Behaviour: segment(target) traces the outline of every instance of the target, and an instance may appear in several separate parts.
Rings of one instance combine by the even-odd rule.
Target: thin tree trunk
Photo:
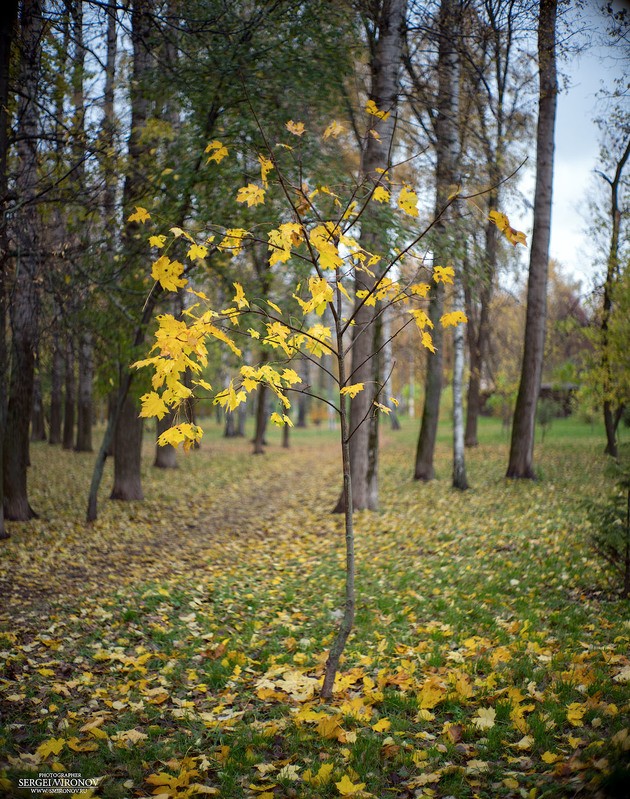
[[[359,302],[355,307],[354,316],[351,369],[348,378],[351,383],[363,382],[366,388],[351,399],[349,418],[350,439],[349,448],[354,508],[375,510],[378,505],[378,414],[374,413],[373,402],[379,388],[373,379],[378,372],[377,354],[379,339],[372,325],[381,309]],[[377,108],[390,113],[387,119],[378,119],[372,125],[377,136],[369,136],[362,155],[361,180],[378,183],[384,170],[390,167],[395,117],[399,91],[399,74],[402,58],[402,39],[407,0],[384,0],[378,7],[379,15],[375,25],[375,40],[371,63],[371,85],[370,96]],[[383,235],[386,225],[377,209],[371,209],[370,214],[364,214],[362,220],[361,243],[368,252],[379,252],[383,245]],[[355,277],[355,289],[371,291],[377,279],[357,270]],[[343,490],[334,511],[339,513],[346,512],[345,495]]]
[[[613,305],[613,293],[619,274],[619,240],[622,215],[620,207],[618,194],[623,170],[630,157],[630,138],[623,153],[616,166],[615,174],[612,179],[605,175],[601,175],[609,185],[611,190],[610,212],[611,220],[611,237],[604,288],[602,321],[601,322],[601,337],[603,384],[604,399],[603,404],[603,412],[606,436],[606,444],[605,453],[615,458],[618,458],[617,433],[618,420],[615,422],[615,413],[613,409],[612,384],[612,378],[609,351],[609,328]]]
[[[93,399],[92,395],[94,366],[93,361],[93,352],[92,335],[88,330],[80,335],[78,366],[78,387],[76,451],[89,452],[93,451],[92,440],[93,412]]]
[[[60,344],[58,331],[53,332],[52,353],[51,378],[50,413],[49,444],[54,445],[61,443],[62,437],[62,418],[63,396],[62,392],[64,359]]]
[[[41,381],[40,376],[36,370],[33,383],[33,396],[31,418],[31,431],[30,440],[34,442],[46,440],[46,436],[44,410]]]
[[[441,0],[438,25],[439,44],[438,57],[438,89],[436,131],[436,217],[442,212],[453,185],[458,183],[459,129],[459,61],[456,49],[457,37],[461,21],[461,10],[458,0]],[[444,299],[444,287],[442,283],[433,283],[430,293],[428,314],[433,326],[431,332],[436,352],[428,354],[423,412],[416,453],[414,478],[428,482],[434,478],[434,456],[439,416],[443,366],[443,335],[440,320],[443,313]],[[452,260],[454,247],[450,227],[450,218],[443,215],[435,226],[435,242],[433,250],[433,266],[447,264]]]
[[[513,422],[509,462],[506,474],[508,478],[535,478],[533,462],[536,408],[541,382],[546,326],[546,304],[553,179],[554,135],[557,98],[557,85],[555,51],[555,29],[557,10],[557,0],[541,0],[539,9],[538,52],[540,75],[537,139],[537,162],[533,228],[528,283],[525,340],[520,382]]]
[[[476,331],[471,324],[469,332],[470,373],[468,387],[465,438],[465,446],[475,448],[478,444],[478,420],[481,408],[481,381],[489,344],[490,324],[489,314],[497,261],[497,227],[490,221],[486,226],[484,264],[481,288],[479,294],[479,317]],[[498,202],[497,190],[492,190],[489,202],[490,210],[496,209]]]
[[[76,403],[76,388],[75,367],[74,346],[70,337],[68,337],[65,355],[65,391],[64,406],[63,449],[69,450],[74,448],[75,409]]]
[[[36,202],[37,190],[37,154],[39,119],[38,86],[43,28],[42,7],[41,0],[24,0],[20,20],[20,38],[21,50],[19,80],[20,92],[17,117],[19,121],[17,152],[17,170],[16,187],[22,206],[15,228],[18,253],[10,310],[12,333],[12,359],[4,447],[4,496],[5,516],[10,519],[24,521],[35,516],[27,497],[27,470],[29,447],[29,424],[33,393],[34,361],[38,335],[40,258],[39,221]]]
[[[285,422],[282,432],[282,447],[288,449],[290,446],[290,425]]]
[[[382,395],[382,403],[390,409],[390,415],[391,429],[395,431],[400,430],[400,423],[396,411],[396,404],[389,398],[392,392],[391,385],[391,375],[393,371],[394,364],[392,340],[391,335],[391,308],[385,308],[382,315],[383,337],[383,377],[384,383]]]
[[[258,392],[256,408],[256,421],[254,441],[254,447],[253,454],[264,454],[265,434],[268,416],[267,409],[267,403],[268,389],[266,384],[260,383],[258,388]],[[264,363],[267,360],[263,357],[260,361]]]
[[[343,486],[343,497],[345,532],[346,563],[344,612],[338,632],[327,659],[321,695],[324,700],[332,699],[335,677],[339,667],[340,659],[354,624],[356,600],[355,591],[355,552],[353,518],[353,500],[351,454],[349,444],[350,428],[345,396],[341,396],[339,400],[340,416],[340,433],[342,452]],[[345,386],[347,378],[343,354],[344,346],[342,327],[342,306],[340,293],[337,288],[337,310],[335,316],[338,373],[340,386]],[[337,269],[337,284],[340,284],[340,273]]]
[[[3,456],[5,432],[7,395],[6,390],[7,366],[6,314],[6,279],[9,266],[9,245],[7,232],[8,204],[9,206],[7,164],[9,145],[10,122],[9,113],[9,87],[11,56],[11,47],[14,37],[18,11],[18,0],[7,0],[0,22],[0,539],[8,538],[9,534],[4,525],[4,497]]]
[[[465,491],[469,487],[466,473],[465,454],[464,431],[463,390],[465,348],[465,327],[461,324],[455,327],[453,333],[453,465],[452,484],[454,488]],[[464,310],[463,275],[457,271],[455,277],[455,283],[454,310]]]
[[[298,412],[297,416],[296,427],[304,429],[307,425],[308,413],[310,402],[310,397],[306,394],[300,394],[298,398]],[[298,362],[298,368],[303,386],[310,386],[309,366],[309,362],[307,358],[301,357]]]

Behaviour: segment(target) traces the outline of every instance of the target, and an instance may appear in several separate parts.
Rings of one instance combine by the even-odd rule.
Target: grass
[[[211,423],[202,450],[181,458],[176,473],[151,469],[151,443],[147,441],[143,503],[102,502],[99,521],[88,529],[82,522],[92,457],[37,444],[32,447],[31,501],[42,517],[27,524],[10,524],[12,539],[2,544],[0,578],[9,599],[2,612],[0,643],[2,720],[0,790],[12,797],[32,795],[18,787],[18,779],[56,770],[103,778],[92,795],[116,799],[151,796],[290,797],[515,797],[625,796],[629,750],[629,603],[619,600],[586,543],[587,526],[577,500],[604,491],[602,433],[573,419],[556,420],[535,452],[542,479],[534,483],[504,480],[508,443],[498,421],[483,419],[479,447],[467,454],[471,490],[462,494],[450,488],[450,428],[441,424],[436,461],[438,479],[426,485],[411,480],[417,423],[406,421],[400,434],[384,430],[381,463],[381,510],[357,513],[358,619],[343,662],[333,703],[321,704],[316,694],[343,600],[343,520],[330,514],[340,486],[337,432],[315,427],[292,433],[292,449],[282,451],[278,432],[271,431],[267,455],[253,458],[247,441],[225,440]]]

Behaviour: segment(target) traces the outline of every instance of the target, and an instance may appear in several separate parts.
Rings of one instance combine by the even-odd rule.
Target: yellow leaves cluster
[[[510,226],[508,217],[504,214],[493,209],[489,214],[489,218],[504,235],[513,246],[520,244],[527,245],[526,236],[524,232],[516,230]]]
[[[401,190],[398,199],[398,206],[407,214],[413,217],[418,217],[419,213],[417,206],[418,201],[418,197],[415,191],[410,186],[404,185]]]
[[[228,155],[228,151],[227,147],[217,140],[214,140],[207,145],[205,149],[205,154],[210,153],[206,163],[214,162],[218,164]]]
[[[268,248],[271,252],[269,264],[273,266],[278,263],[286,263],[290,258],[292,254],[292,247],[300,244],[304,238],[304,231],[300,224],[292,222],[282,224],[277,228],[268,232]]]
[[[149,212],[144,208],[139,206],[135,206],[134,212],[129,216],[127,221],[131,223],[136,222],[143,223],[151,218]]]
[[[370,99],[366,104],[365,109],[367,113],[375,117],[384,121],[390,116],[390,112],[378,109],[374,100]]]
[[[305,127],[303,122],[296,122],[290,119],[285,126],[288,131],[293,135],[300,137],[305,133]]]
[[[264,204],[265,198],[265,193],[264,189],[252,183],[251,183],[246,186],[239,189],[235,200],[240,203],[246,203],[248,207],[254,206],[260,204]]]
[[[171,261],[165,254],[152,263],[151,276],[167,291],[176,292],[178,288],[186,285],[187,280],[181,277],[184,270],[183,264],[177,261]]]

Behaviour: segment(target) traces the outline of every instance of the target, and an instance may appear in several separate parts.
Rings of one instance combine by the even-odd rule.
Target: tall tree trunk
[[[20,39],[21,51],[18,83],[21,89],[18,101],[18,133],[16,190],[22,204],[15,230],[18,252],[10,309],[12,332],[12,357],[4,448],[4,505],[6,518],[23,521],[35,517],[27,497],[27,471],[29,440],[29,424],[33,390],[34,362],[38,334],[40,253],[38,212],[36,203],[37,191],[37,149],[39,130],[38,84],[41,65],[41,46],[43,30],[42,5],[41,0],[24,0],[20,20]]]
[[[85,331],[80,335],[78,365],[78,386],[76,451],[89,452],[93,451],[92,440],[93,412],[93,399],[92,394],[94,369],[92,336],[89,331]]]
[[[621,414],[615,412],[612,391],[612,380],[609,347],[609,328],[613,305],[613,293],[619,274],[619,242],[622,214],[619,204],[619,186],[624,168],[630,157],[630,139],[628,139],[624,151],[616,165],[615,173],[612,179],[603,174],[599,173],[610,186],[611,193],[610,206],[611,228],[611,237],[604,288],[602,321],[601,322],[601,337],[603,384],[603,410],[606,438],[605,454],[618,458],[617,429]]]
[[[9,205],[7,164],[9,144],[10,123],[9,114],[9,85],[11,58],[11,45],[14,38],[18,9],[18,0],[7,0],[3,13],[0,18],[0,540],[9,536],[4,523],[4,502],[3,455],[5,432],[7,395],[6,390],[7,363],[6,320],[6,279],[9,266],[9,245],[7,231],[8,205]]]
[[[489,313],[497,262],[497,228],[493,222],[487,222],[485,234],[485,248],[483,270],[479,295],[479,315],[476,329],[470,322],[468,331],[470,360],[470,373],[468,386],[465,437],[465,446],[475,448],[478,444],[478,419],[481,408],[481,381],[488,350],[490,327]],[[496,209],[498,204],[498,192],[492,189],[489,200],[489,210]]]
[[[298,397],[298,412],[297,416],[296,427],[304,429],[307,425],[308,413],[310,402],[310,397],[306,394],[300,394]],[[298,370],[302,381],[302,385],[306,387],[310,385],[309,366],[309,360],[305,357],[301,357],[298,362]]]
[[[62,392],[64,359],[59,340],[59,334],[56,330],[53,332],[52,351],[51,378],[50,413],[49,444],[54,445],[61,443],[62,437],[62,417],[63,397]]]
[[[68,336],[65,355],[65,387],[64,410],[63,441],[62,445],[65,450],[73,449],[74,445],[75,412],[76,400],[76,387],[75,368],[74,345],[70,336]]]
[[[374,381],[378,368],[378,347],[380,340],[375,334],[374,322],[380,309],[360,302],[355,306],[352,348],[352,365],[347,379],[351,383],[363,382],[366,388],[350,401],[349,426],[350,432],[349,451],[354,510],[376,509],[378,505],[378,414],[373,413],[373,402],[379,388]],[[389,112],[388,119],[376,119],[373,125],[376,136],[369,135],[362,155],[361,174],[362,181],[378,183],[383,171],[391,167],[391,155],[399,90],[399,74],[402,57],[403,26],[406,12],[406,0],[383,0],[375,5],[374,44],[370,60],[371,78],[370,98],[378,109]],[[370,214],[364,214],[362,220],[361,243],[367,251],[380,252],[383,247],[383,234],[386,227],[377,210],[372,208]],[[377,279],[357,270],[355,277],[355,289],[371,291]],[[334,512],[346,512],[343,491]]]
[[[533,462],[536,407],[541,383],[546,325],[546,304],[553,179],[554,135],[557,98],[555,35],[557,0],[541,0],[539,9],[538,52],[540,78],[537,138],[537,161],[533,227],[528,282],[525,338],[520,384],[514,414],[509,461],[506,477],[535,479]]]
[[[133,0],[131,15],[131,35],[133,55],[133,65],[130,92],[131,111],[128,144],[128,167],[124,182],[123,197],[124,219],[128,218],[135,204],[139,203],[146,191],[146,178],[141,169],[146,156],[146,145],[142,139],[143,129],[149,117],[150,107],[145,85],[152,60],[148,49],[151,38],[152,25],[151,14],[152,0]],[[115,475],[111,498],[126,500],[142,499],[141,471],[142,420],[138,418],[139,404],[130,396],[126,396],[117,425],[115,436]],[[139,224],[126,222],[123,234],[123,257],[130,265],[135,263],[143,256],[137,234]],[[128,368],[126,363],[121,366],[121,392]],[[135,422],[130,418],[134,411],[136,416]],[[135,446],[136,452],[130,451]]]
[[[456,47],[461,21],[461,8],[458,0],[441,0],[438,24],[439,47],[438,52],[438,87],[436,132],[436,217],[443,211],[452,187],[458,180],[459,133],[459,61]],[[442,385],[443,359],[443,334],[440,319],[443,313],[444,299],[444,287],[442,283],[433,283],[430,293],[428,316],[433,324],[432,335],[436,353],[428,353],[423,413],[417,446],[414,479],[428,481],[434,478],[434,456],[437,433]],[[449,225],[450,216],[442,215],[435,227],[435,242],[433,248],[433,265],[443,265],[451,261],[453,256],[452,232]]]
[[[469,487],[466,474],[464,432],[463,387],[465,351],[465,331],[462,324],[455,326],[453,333],[453,465],[452,484],[454,488],[465,491]],[[454,310],[464,311],[463,275],[458,271],[455,276],[454,301]]]

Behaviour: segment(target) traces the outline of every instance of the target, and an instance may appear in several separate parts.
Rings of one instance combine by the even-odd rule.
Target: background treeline
[[[487,406],[510,423],[517,405],[508,475],[532,477],[533,422],[540,385],[562,402],[570,392],[585,415],[605,415],[608,452],[616,454],[617,429],[630,393],[628,350],[629,295],[626,164],[630,146],[627,106],[613,86],[602,127],[601,196],[593,195],[592,225],[601,254],[596,291],[586,294],[559,264],[548,264],[548,212],[540,177],[544,163],[553,162],[553,127],[558,84],[555,56],[563,47],[566,9],[551,0],[407,0],[263,0],[252,2],[209,0],[66,0],[7,0],[0,33],[0,341],[3,508],[8,520],[32,518],[27,489],[29,439],[87,452],[99,446],[91,497],[92,518],[104,459],[114,455],[113,499],[142,499],[140,469],[143,423],[137,412],[147,378],[129,371],[129,364],[145,353],[156,313],[182,314],[188,301],[184,294],[165,297],[149,276],[150,253],[145,226],[128,220],[136,207],[148,208],[163,233],[174,227],[189,232],[199,244],[192,256],[184,236],[180,257],[192,282],[219,303],[230,301],[235,280],[250,294],[289,308],[301,265],[270,263],[268,249],[252,239],[235,259],[206,242],[207,224],[249,228],[286,214],[280,202],[252,208],[234,203],[235,194],[260,168],[254,156],[269,142],[282,141],[288,119],[322,132],[333,119],[345,129],[330,148],[319,137],[303,138],[295,179],[335,187],[364,168],[370,142],[363,110],[389,76],[394,90],[387,104],[394,120],[387,156],[420,195],[418,228],[437,215],[455,185],[475,194],[478,214],[465,205],[434,228],[427,264],[453,263],[468,319],[465,337],[434,331],[435,355],[426,351],[409,328],[387,343],[396,322],[394,309],[383,311],[370,355],[374,375],[389,376],[388,392],[401,402],[389,415],[394,426],[398,412],[421,418],[415,477],[430,480],[442,388],[452,385],[461,441],[476,446],[478,416]],[[534,235],[527,288],[516,251],[488,217],[490,210],[508,211],[524,201],[535,206]],[[254,451],[261,452],[271,401],[261,385],[254,405],[224,415],[225,435],[243,435],[247,412],[255,417]],[[292,408],[296,425],[328,422],[327,404],[302,395]],[[538,162],[536,197],[520,197],[515,171],[528,155]],[[227,385],[235,363],[217,347],[206,374],[213,386]],[[333,386],[304,358],[295,367],[313,393],[326,399]],[[436,283],[427,299],[428,316],[437,320],[454,300]],[[602,25],[623,45],[624,16],[603,12]],[[216,140],[229,146],[231,157],[208,165],[207,145]],[[272,355],[251,339],[245,361],[262,363]],[[463,452],[455,449],[454,485],[466,486]],[[175,466],[175,450],[158,446],[154,465]],[[102,443],[92,436],[95,422],[107,422]],[[378,499],[366,489],[363,507],[374,507]],[[466,348],[465,387],[457,367]],[[370,476],[356,474],[357,497]],[[533,354],[523,360],[523,344],[529,336]],[[383,227],[398,224],[383,209]],[[366,447],[378,447],[378,436],[367,436]],[[173,421],[167,417],[158,423],[158,434]],[[205,408],[190,404],[191,417]]]

